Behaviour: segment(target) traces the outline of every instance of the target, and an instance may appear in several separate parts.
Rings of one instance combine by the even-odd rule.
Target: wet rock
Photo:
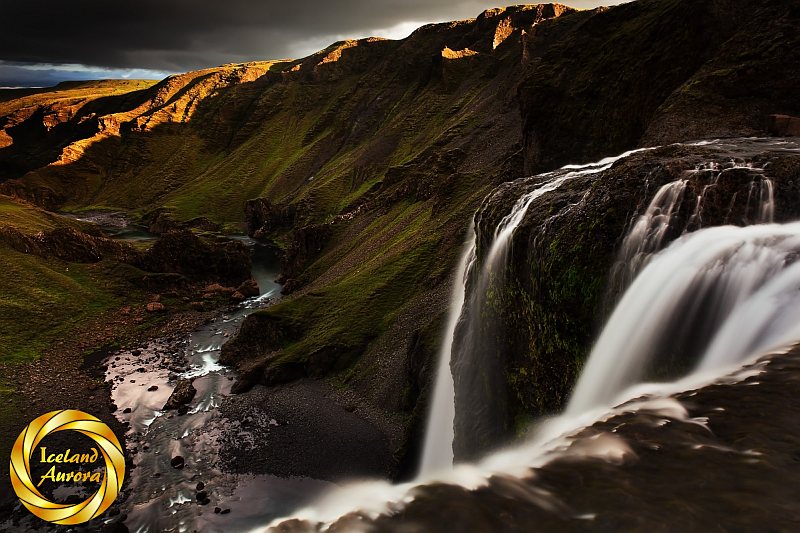
[[[161,303],[159,302],[151,302],[147,304],[146,308],[147,312],[151,313],[158,312],[162,312],[166,311],[166,307]]]
[[[176,469],[182,469],[185,465],[185,459],[181,456],[180,455],[173,457],[171,460],[171,466]]]
[[[188,412],[188,406],[186,405],[180,405],[177,409],[177,414],[180,416],[186,415]]]
[[[164,410],[180,409],[179,407],[184,406],[190,402],[194,398],[196,391],[191,380],[185,379],[180,379],[175,388],[164,406]]]
[[[123,414],[128,414],[132,412],[132,410],[129,406],[127,409],[126,407],[123,411],[122,410]]]
[[[156,385],[152,385],[148,389],[147,388],[148,392],[152,392],[158,390],[158,386]]]
[[[768,129],[771,134],[784,137],[791,136],[800,136],[800,117],[796,117],[788,115],[773,114],[768,117]]]
[[[225,287],[218,283],[214,283],[207,286],[204,290],[205,293],[220,294],[232,294],[236,290],[231,287]]]
[[[215,507],[214,512],[215,514],[219,514],[221,512],[221,508],[219,507]]]
[[[240,285],[236,290],[240,293],[247,297],[254,297],[260,295],[260,290],[258,284],[255,279],[251,278]]]
[[[228,508],[226,508],[221,510],[220,514],[225,515],[225,514],[229,514],[231,510]]]
[[[131,355],[136,356],[138,356],[137,357],[141,355],[142,351],[138,349],[135,349],[131,351]]]
[[[199,505],[208,505],[210,502],[207,491],[202,490],[196,493],[196,499]]]
[[[204,483],[203,482],[199,482],[196,486],[196,491],[202,491],[205,487]]]

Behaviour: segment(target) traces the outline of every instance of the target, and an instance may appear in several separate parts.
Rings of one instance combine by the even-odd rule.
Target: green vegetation
[[[121,297],[114,294],[116,287],[98,271],[96,265],[81,265],[49,260],[3,248],[0,257],[0,268],[4,273],[4,282],[0,288],[0,331],[4,332],[0,338],[0,363],[15,363],[37,358],[53,341],[67,336],[81,323],[121,304]]]
[[[137,292],[128,282],[134,273],[124,271],[134,268],[121,265],[115,268],[110,261],[93,264],[77,264],[17,251],[0,239],[0,270],[5,274],[0,290],[0,363],[17,363],[35,359],[55,340],[67,337],[81,325],[109,310],[120,306],[128,295],[135,296]],[[0,194],[0,229],[10,228],[28,235],[61,227],[80,228],[82,224]]]

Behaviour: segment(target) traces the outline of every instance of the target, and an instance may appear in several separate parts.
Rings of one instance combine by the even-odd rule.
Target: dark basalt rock
[[[599,174],[578,176],[532,202],[509,247],[505,284],[498,288],[485,311],[484,323],[498,323],[499,330],[489,329],[481,335],[491,338],[493,349],[489,371],[501,373],[506,390],[483,390],[487,398],[503,395],[508,409],[504,415],[493,414],[497,427],[492,430],[510,436],[531,417],[557,412],[564,406],[593,341],[624,286],[609,278],[618,248],[632,223],[643,213],[661,186],[679,179],[687,179],[686,189],[665,235],[662,247],[685,232],[722,224],[746,225],[756,221],[757,204],[751,188],[766,175],[774,182],[776,223],[800,218],[800,205],[795,200],[800,192],[800,157],[757,142],[731,140],[726,147],[676,145],[632,155]],[[533,177],[502,185],[487,200],[477,216],[478,256],[481,261],[489,251],[498,221],[509,213],[519,197],[537,187],[543,178]],[[702,208],[697,217],[697,200],[702,195]],[[460,386],[456,375],[456,397],[458,402]],[[761,171],[745,168],[748,164],[765,169]]]
[[[27,235],[12,227],[2,227],[0,231],[0,240],[16,250],[25,253],[30,253],[45,257],[54,257],[65,261],[81,263],[96,263],[105,258],[111,258],[127,262],[136,261],[139,254],[131,245],[107,238],[96,236],[68,227],[58,227],[51,230],[34,235]]]
[[[236,241],[213,242],[200,237],[189,230],[176,230],[162,235],[144,255],[139,262],[139,266],[145,270],[153,272],[168,272],[177,273],[198,280],[218,280],[228,283],[238,284],[250,279],[251,258],[248,249],[243,243]]]
[[[175,388],[164,406],[163,410],[170,410],[177,409],[181,406],[189,403],[194,397],[197,392],[192,383],[192,380],[186,379],[180,379],[177,383]]]

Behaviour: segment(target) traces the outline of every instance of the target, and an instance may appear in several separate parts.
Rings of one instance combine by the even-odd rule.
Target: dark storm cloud
[[[191,0],[0,0],[0,11],[4,22],[0,38],[0,59],[8,63],[80,64],[111,68],[141,68],[162,71],[179,71],[231,62],[296,56],[326,44],[325,38],[368,35],[371,31],[390,29],[404,22],[425,22],[469,17],[503,2],[474,0],[449,1],[443,0],[297,0],[293,1]],[[587,7],[601,3],[585,0],[572,3],[578,7]]]
[[[391,38],[403,38],[418,26],[430,22],[474,17],[485,9],[518,2],[491,0],[283,0],[0,0],[1,29],[0,36],[0,86],[51,86],[60,81],[111,78],[162,78],[168,74],[233,62],[302,57],[343,38],[356,38],[374,35]],[[576,0],[568,3],[576,7],[585,8],[605,4],[617,4],[621,1]]]

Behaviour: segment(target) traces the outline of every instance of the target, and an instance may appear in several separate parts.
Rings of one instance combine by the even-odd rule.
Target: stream
[[[126,524],[130,531],[244,531],[287,513],[329,487],[330,483],[304,478],[281,478],[265,475],[237,475],[224,472],[219,457],[221,435],[230,436],[232,428],[243,442],[253,438],[244,422],[226,420],[217,410],[224,398],[230,395],[236,372],[218,364],[221,347],[238,329],[246,316],[280,299],[280,286],[274,280],[279,275],[280,263],[274,249],[247,237],[230,235],[253,249],[253,276],[259,284],[260,294],[222,312],[184,338],[172,337],[157,339],[135,348],[114,353],[107,358],[106,380],[112,382],[112,400],[117,405],[116,418],[130,425],[126,439],[132,462],[126,483],[123,512],[127,514]],[[117,239],[131,241],[151,240],[154,236],[141,229],[105,216],[100,220],[84,217]],[[197,392],[184,415],[175,410],[165,411],[164,407],[179,379],[191,379]],[[279,423],[268,419],[267,425]]]

